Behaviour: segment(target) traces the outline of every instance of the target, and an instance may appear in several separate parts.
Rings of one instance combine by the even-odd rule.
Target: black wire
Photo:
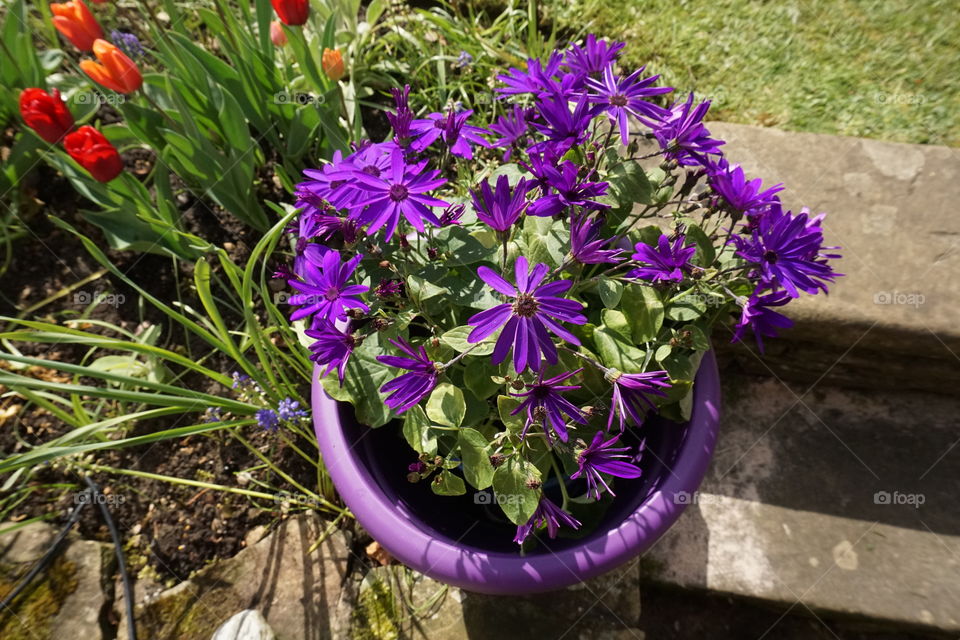
[[[21,579],[10,593],[0,603],[0,613],[8,607],[12,602],[30,583],[55,557],[61,544],[79,518],[80,513],[89,500],[81,500],[73,509],[64,528],[59,532],[50,548],[36,563],[32,569]],[[85,492],[89,498],[89,490]]]
[[[108,528],[115,547],[115,551],[124,591],[124,597],[129,640],[136,640],[136,627],[134,617],[134,596],[122,549],[122,543],[114,521],[105,500],[99,498],[101,494],[99,488],[89,476],[83,476],[85,481],[93,495],[93,499],[98,505]]]

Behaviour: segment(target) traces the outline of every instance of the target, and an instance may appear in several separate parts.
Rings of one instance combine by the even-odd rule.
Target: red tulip
[[[142,86],[142,75],[134,62],[116,46],[102,39],[97,39],[93,45],[93,51],[100,63],[89,60],[81,60],[80,65],[81,69],[92,79],[99,84],[116,92],[125,94],[134,92]]]
[[[20,111],[24,121],[31,128],[43,139],[49,143],[55,143],[59,141],[67,134],[74,129],[74,119],[57,89],[53,90],[52,95],[39,88],[29,88],[22,91],[20,97]]]
[[[274,20],[270,24],[270,38],[274,45],[278,47],[282,47],[288,43],[288,39],[279,21]]]
[[[82,51],[90,51],[95,40],[103,37],[102,29],[83,0],[71,0],[64,3],[54,3],[49,6],[54,15],[52,21],[56,29],[78,49]]]
[[[309,0],[271,0],[271,3],[276,13],[282,22],[289,26],[296,26],[303,25],[307,20],[309,13]]]
[[[90,126],[84,125],[64,138],[64,146],[69,155],[98,181],[106,183],[115,178],[123,171],[124,164],[122,159],[114,146],[106,139],[102,133]]]

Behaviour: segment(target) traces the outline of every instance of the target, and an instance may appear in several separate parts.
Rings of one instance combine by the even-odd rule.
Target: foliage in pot
[[[786,211],[779,201],[782,184],[766,188],[729,162],[702,122],[710,105],[691,96],[664,107],[658,100],[672,90],[640,70],[618,75],[617,57],[624,45],[589,36],[585,42],[503,74],[497,93],[504,113],[485,129],[470,123],[471,110],[455,106],[419,118],[408,108],[408,89],[394,91],[396,109],[387,115],[394,131],[383,143],[357,142],[352,153],[307,174],[299,186],[294,263],[284,273],[293,289],[291,318],[325,374],[324,387],[333,398],[353,404],[358,420],[373,427],[395,425],[410,445],[408,481],[427,482],[438,497],[492,489],[503,513],[516,527],[515,543],[527,548],[542,529],[551,538],[562,529],[587,533],[615,491],[617,479],[637,478],[644,450],[645,420],[650,411],[680,423],[690,417],[693,379],[714,327],[734,319],[733,340],[753,331],[759,344],[791,322],[775,310],[802,294],[824,292],[837,275],[830,266],[836,248],[823,247],[822,216]]]

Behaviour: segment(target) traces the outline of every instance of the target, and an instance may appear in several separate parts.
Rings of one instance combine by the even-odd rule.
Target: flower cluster
[[[406,476],[412,483],[427,479],[434,494],[453,495],[472,489],[516,492],[496,502],[517,527],[515,540],[522,545],[539,529],[551,537],[582,526],[576,510],[585,502],[606,502],[614,496],[614,485],[641,477],[645,422],[650,411],[678,422],[689,418],[687,396],[713,327],[726,324],[736,342],[752,331],[759,345],[791,322],[775,310],[803,293],[825,292],[838,275],[830,265],[836,249],[824,246],[823,215],[786,211],[780,199],[783,185],[766,186],[729,161],[704,123],[710,104],[691,95],[671,103],[663,98],[673,90],[642,69],[621,71],[618,55],[625,45],[593,37],[499,75],[503,114],[486,128],[471,122],[473,111],[455,106],[418,115],[411,104],[410,86],[393,90],[392,133],[384,142],[359,141],[321,168],[308,170],[297,188],[292,267],[284,272],[293,290],[291,320],[302,323],[313,360],[321,367],[327,392],[354,405],[359,419],[377,427],[399,416],[406,439],[419,455]],[[469,74],[470,57],[462,54],[455,68]]]

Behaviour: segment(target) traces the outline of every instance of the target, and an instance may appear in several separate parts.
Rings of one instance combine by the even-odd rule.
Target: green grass
[[[613,2],[609,0],[577,0],[567,3],[544,3],[547,16],[566,32],[590,32],[628,42],[623,61],[631,69],[646,63],[649,70],[663,75],[663,81],[683,92],[690,90],[714,99],[711,119],[815,132],[869,137],[902,142],[960,145],[960,7],[955,0],[919,0],[909,3],[890,0],[848,0],[781,2],[714,0],[707,2],[656,0]]]

